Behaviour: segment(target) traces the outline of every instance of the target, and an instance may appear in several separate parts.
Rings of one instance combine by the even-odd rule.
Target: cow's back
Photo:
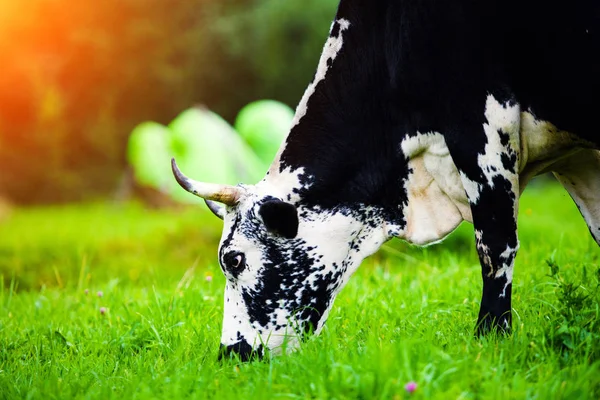
[[[574,133],[599,145],[600,137],[596,113],[600,104],[599,96],[600,90],[600,1],[553,2],[545,2],[533,1],[514,6],[518,23],[506,52],[508,58],[513,47],[515,57],[505,61],[510,64],[510,83],[524,110],[530,108],[539,119],[550,121],[560,129]]]

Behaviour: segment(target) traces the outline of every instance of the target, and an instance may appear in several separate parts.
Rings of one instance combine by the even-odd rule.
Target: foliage
[[[480,269],[474,247],[472,226],[463,225],[442,244],[425,248],[413,248],[394,240],[365,262],[336,301],[323,334],[306,342],[298,352],[260,362],[240,365],[235,361],[216,362],[221,325],[224,278],[216,261],[216,248],[222,223],[203,208],[148,210],[136,205],[94,204],[17,210],[0,228],[0,268],[4,284],[0,297],[0,397],[5,398],[278,398],[452,398],[475,399],[520,398],[553,399],[565,398],[600,399],[600,362],[597,358],[599,342],[584,335],[597,335],[599,317],[597,292],[600,251],[565,191],[554,186],[541,189],[533,187],[523,195],[519,222],[521,245],[514,280],[514,333],[508,337],[474,338],[473,331],[480,300]],[[403,386],[411,380],[419,385],[411,396]],[[547,259],[558,267],[554,276],[548,276]],[[563,323],[570,327],[566,336],[559,332]]]
[[[594,265],[594,273],[590,278],[587,265],[582,265],[582,281],[577,283],[564,279],[559,272],[560,267],[553,258],[546,261],[551,270],[551,276],[555,281],[558,304],[553,320],[554,324],[554,329],[549,330],[547,337],[549,343],[560,351],[565,361],[574,356],[581,356],[593,360],[600,360],[600,266]]]
[[[266,171],[275,157],[288,132],[293,121],[294,113],[292,109],[280,102],[269,100],[258,100],[247,105],[241,110],[236,118],[234,127],[240,135],[254,150],[265,166],[264,171]]]
[[[184,111],[167,126],[152,122],[143,122],[134,129],[129,138],[127,152],[127,160],[133,171],[133,175],[137,184],[143,187],[155,189],[177,201],[190,202],[194,198],[181,189],[173,178],[170,163],[171,158],[175,158],[179,166],[191,177],[201,177],[201,181],[234,185],[241,183],[253,184],[257,182],[265,175],[279,147],[290,128],[294,112],[283,103],[272,100],[260,100],[246,105],[236,117],[235,130],[218,115],[204,107],[195,107]]]
[[[246,61],[258,86],[267,93],[264,97],[276,99],[291,105],[296,105],[312,77],[339,0],[308,0],[298,1],[261,0],[250,2],[247,6],[220,13],[224,16],[216,25],[215,29],[227,44],[227,52],[231,57]]]
[[[129,132],[141,121],[152,120],[165,124],[183,110],[197,104],[204,104],[231,122],[242,105],[259,98],[273,98],[295,107],[312,76],[337,3],[333,0],[286,1],[272,0],[194,0],[179,2],[164,0],[108,0],[96,2],[67,2],[63,0],[28,0],[26,11],[12,0],[0,0],[0,50],[4,56],[0,79],[0,171],[0,193],[21,202],[64,201],[111,193],[117,186],[125,168],[126,143]]]

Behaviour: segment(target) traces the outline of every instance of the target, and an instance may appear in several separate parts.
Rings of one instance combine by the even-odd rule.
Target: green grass
[[[481,290],[480,273],[470,225],[465,224],[442,244],[419,250],[394,239],[366,261],[339,296],[322,335],[305,342],[299,351],[265,361],[238,365],[235,361],[217,362],[224,280],[215,261],[221,222],[202,209],[150,210],[134,204],[123,205],[97,204],[19,209],[0,224],[0,271],[3,286],[0,292],[0,398],[224,398],[361,398],[421,398],[456,399],[539,398],[600,399],[600,310],[599,265],[600,252],[570,199],[559,187],[533,187],[523,196],[519,223],[521,248],[517,261],[513,290],[514,332],[510,337],[473,338]],[[403,386],[413,379],[419,388],[410,396]]]

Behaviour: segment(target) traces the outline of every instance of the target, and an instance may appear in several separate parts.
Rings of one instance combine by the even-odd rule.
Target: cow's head
[[[237,353],[245,361],[253,355],[263,356],[267,348],[277,354],[284,348],[293,349],[305,333],[317,333],[322,329],[335,297],[364,257],[374,252],[386,238],[385,225],[376,220],[376,212],[370,208],[354,209],[347,207],[326,210],[318,207],[304,207],[296,196],[282,194],[281,189],[264,180],[253,186],[233,186],[209,184],[194,181],[184,176],[173,161],[173,172],[180,185],[186,190],[205,199],[212,212],[225,221],[218,254],[220,264],[227,281],[224,296],[224,313],[221,343],[221,354]]]

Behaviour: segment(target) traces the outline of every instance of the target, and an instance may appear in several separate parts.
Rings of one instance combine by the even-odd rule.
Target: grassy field
[[[600,252],[567,194],[555,186],[530,188],[522,199],[519,225],[521,246],[515,270],[513,302],[514,333],[508,337],[473,338],[481,291],[480,270],[473,244],[472,227],[466,223],[442,244],[419,250],[394,239],[366,261],[339,296],[322,335],[305,342],[297,352],[261,362],[239,365],[234,361],[216,362],[221,325],[224,279],[215,260],[221,224],[201,207],[181,210],[149,210],[137,205],[92,204],[16,210],[0,224],[0,271],[3,286],[0,295],[0,398],[118,398],[122,399],[177,398],[254,398],[461,399],[534,398],[600,399]],[[411,380],[419,385],[412,395],[403,388]]]

